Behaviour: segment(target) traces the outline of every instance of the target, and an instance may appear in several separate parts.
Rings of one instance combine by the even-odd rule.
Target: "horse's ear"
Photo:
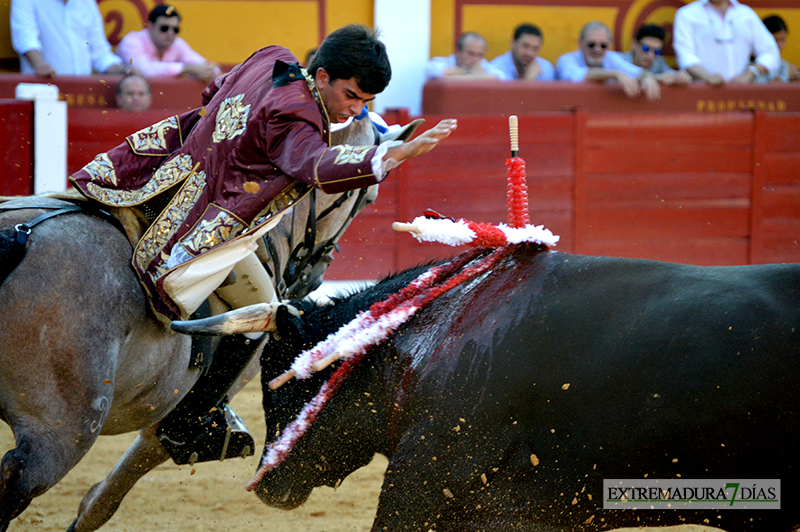
[[[398,130],[380,134],[380,143],[393,140],[399,140],[404,142],[408,140],[412,137],[416,130],[426,120],[419,118],[421,119],[416,119]]]

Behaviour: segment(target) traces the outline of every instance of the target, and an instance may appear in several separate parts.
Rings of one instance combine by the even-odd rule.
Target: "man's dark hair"
[[[180,16],[174,6],[169,4],[159,4],[150,12],[149,16],[149,20],[152,24],[160,17],[176,17],[180,19]]]
[[[661,26],[652,24],[642,25],[638,31],[636,35],[636,41],[639,41],[644,38],[649,37],[655,38],[659,40],[664,41],[666,37],[666,32]]]
[[[315,76],[318,69],[323,67],[330,76],[331,80],[355,78],[359,88],[366,93],[377,94],[385,89],[391,78],[391,68],[385,46],[378,38],[378,32],[360,24],[349,24],[330,33],[319,47],[308,69],[310,75]]]
[[[780,31],[784,31],[788,33],[788,29],[784,19],[777,15],[770,15],[763,19],[763,23],[771,34],[774,34]]]
[[[519,40],[522,36],[528,34],[540,37],[543,41],[543,36],[541,30],[537,26],[530,24],[522,24],[516,27],[514,32],[513,39],[515,41]]]
[[[486,39],[479,33],[469,31],[471,32],[465,32],[461,34],[458,38],[456,42],[456,50],[461,51],[467,38],[475,38],[485,43]]]

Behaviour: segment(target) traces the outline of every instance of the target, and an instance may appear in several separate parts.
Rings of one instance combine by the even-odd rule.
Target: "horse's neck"
[[[311,214],[311,199],[307,198],[295,205],[291,212],[285,214],[279,223],[268,235],[269,254],[266,261],[260,257],[267,265],[280,297],[296,299],[305,295],[309,290],[291,291],[290,288],[297,283],[313,285],[314,279],[303,279],[310,274],[309,269],[314,269],[319,278],[327,266],[327,262],[314,259],[308,262],[305,269],[301,268],[302,261],[308,257],[315,257],[336,242],[356,212],[355,208],[360,196],[357,190],[349,194],[347,198],[341,198],[347,193],[329,195],[317,191],[314,203],[314,210]],[[313,236],[313,242],[308,242],[308,236]],[[336,203],[341,200],[341,205]]]
[[[343,194],[326,194],[316,190],[314,196],[314,211],[310,212],[311,200],[308,196],[293,207],[292,212],[285,214],[279,223],[269,234],[269,240],[271,256],[268,260],[262,259],[268,266],[279,294],[283,298],[291,285],[305,282],[301,277],[309,272],[297,269],[297,257],[316,256],[325,248],[336,242],[354,217],[366,203],[373,201],[377,195],[377,184],[367,194],[366,198],[358,191]],[[333,132],[331,139],[331,145],[373,145],[376,141],[375,132],[372,122],[367,119],[361,119]],[[327,266],[325,259],[309,264],[320,278]],[[313,245],[304,247],[308,236],[313,234],[314,239]],[[308,290],[304,288],[300,292],[289,294],[292,298],[304,295]],[[339,200],[345,194],[349,197],[344,200]],[[314,284],[314,279],[309,279],[310,283]]]

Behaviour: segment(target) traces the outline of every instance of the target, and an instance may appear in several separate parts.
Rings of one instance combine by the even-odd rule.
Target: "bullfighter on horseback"
[[[306,72],[288,50],[277,45],[264,48],[211,83],[203,92],[203,107],[179,116],[174,116],[127,137],[126,142],[99,156],[70,178],[75,187],[88,198],[115,207],[137,207],[151,223],[134,248],[133,266],[150,299],[152,309],[162,321],[187,318],[235,272],[236,280],[216,293],[233,308],[276,300],[276,290],[255,252],[266,234],[292,206],[316,187],[328,194],[363,188],[382,182],[389,170],[404,160],[427,152],[456,128],[455,120],[445,120],[410,142],[391,141],[375,146],[331,146],[331,126],[354,116],[389,83],[391,72],[388,56],[375,31],[360,25],[348,25],[328,35]],[[240,455],[247,446],[253,447],[252,438],[243,430],[230,437],[227,423],[236,421],[224,395],[262,344],[239,334],[224,338],[216,352],[227,354],[210,369],[181,403],[161,423],[159,438],[177,464]]]

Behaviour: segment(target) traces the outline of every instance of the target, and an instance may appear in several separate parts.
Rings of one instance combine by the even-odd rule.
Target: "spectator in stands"
[[[797,66],[781,58],[778,68],[775,72],[771,73],[759,74],[754,81],[758,83],[771,82],[781,82],[796,81],[800,80],[800,73]],[[779,15],[772,15],[763,19],[763,22],[768,31],[772,34],[781,53],[785,46],[788,33],[788,28],[784,20]]]
[[[185,75],[207,83],[221,73],[219,65],[206,59],[191,48],[185,40],[179,37],[181,18],[174,6],[167,4],[159,4],[151,11],[145,28],[139,31],[127,33],[117,48],[117,53],[125,62],[136,68],[147,77],[167,76],[174,77]]]
[[[149,109],[151,102],[151,90],[148,82],[142,75],[133,73],[127,75],[118,83],[116,91],[116,98],[117,108],[132,112],[140,112]]]
[[[21,73],[50,77],[57,75],[90,75],[94,72],[105,73],[126,73],[131,70],[113,53],[104,33],[103,21],[95,0],[44,1],[32,0],[11,0],[10,23],[12,44],[20,59]]]
[[[673,30],[673,44],[680,68],[685,69],[695,78],[717,86],[727,83],[750,83],[760,74],[773,73],[779,67],[780,54],[775,40],[754,11],[736,0],[696,0],[676,10]],[[751,65],[751,56],[756,58]]]
[[[426,64],[425,71],[426,80],[446,76],[457,76],[463,78],[493,78],[502,79],[504,76],[502,72],[488,62],[484,57],[488,47],[485,38],[476,32],[467,32],[460,35],[456,44],[456,52],[447,57],[434,57]]]
[[[691,77],[685,70],[676,70],[670,67],[663,57],[663,51],[666,34],[665,30],[660,26],[652,24],[646,24],[639,29],[631,46],[631,50],[622,55],[625,59],[635,65],[648,70],[660,82],[667,85],[684,85],[692,81]]]
[[[598,21],[591,21],[583,27],[579,37],[579,49],[562,55],[558,60],[556,66],[558,79],[576,82],[587,81],[605,82],[613,79],[621,85],[625,94],[632,99],[643,93],[650,101],[660,98],[660,88],[654,76],[647,70],[626,61],[620,53],[611,51],[612,34],[607,25]]]
[[[307,51],[305,59],[303,65],[306,69],[309,68],[318,49],[319,48],[315,47]]]
[[[551,81],[555,79],[555,67],[547,60],[539,56],[543,38],[541,31],[538,27],[530,24],[521,24],[516,28],[508,51],[492,60],[490,64],[503,72],[505,80],[528,80]]]

